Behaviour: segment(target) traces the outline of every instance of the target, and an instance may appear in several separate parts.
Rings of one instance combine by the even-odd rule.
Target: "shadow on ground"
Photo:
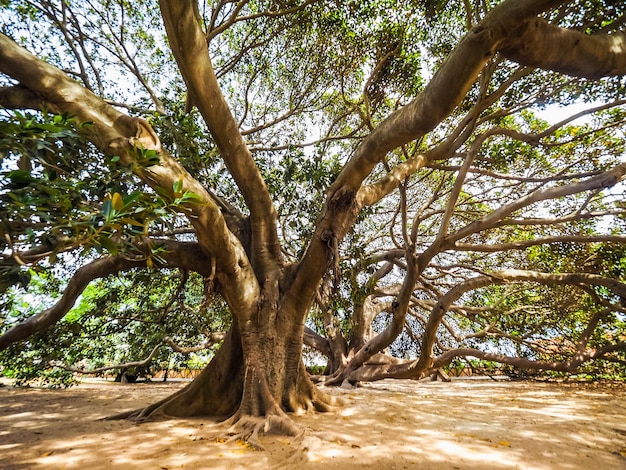
[[[496,382],[485,380],[456,380],[450,383],[403,381],[382,381],[350,390],[332,389],[331,393],[343,397],[348,404],[336,413],[303,415],[294,418],[307,431],[300,441],[278,436],[266,436],[261,440],[267,449],[262,452],[236,442],[220,442],[226,428],[223,424],[201,419],[176,420],[137,424],[126,421],[101,421],[103,417],[151,403],[176,391],[184,384],[123,384],[107,382],[87,382],[68,390],[0,388],[0,469],[56,468],[105,469],[117,468],[166,469],[265,469],[272,468],[303,469],[534,469],[539,470],[626,469],[626,390],[622,387],[543,384],[526,382]]]

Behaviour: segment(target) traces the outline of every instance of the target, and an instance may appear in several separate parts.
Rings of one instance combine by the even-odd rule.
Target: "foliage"
[[[412,360],[423,354],[424,336],[434,308],[449,291],[479,276],[510,269],[553,274],[579,273],[599,275],[624,283],[626,274],[624,185],[551,196],[548,192],[589,180],[623,162],[624,80],[618,77],[594,81],[523,67],[496,55],[488,62],[460,105],[427,135],[387,154],[364,182],[373,186],[419,154],[429,155],[424,166],[398,183],[396,190],[360,212],[354,225],[333,249],[334,254],[306,323],[325,339],[341,344],[348,356],[395,322],[393,305],[408,274],[409,254],[417,259],[420,271],[401,330],[388,348],[394,356]],[[216,76],[274,204],[284,265],[300,262],[312,241],[331,186],[365,137],[391,114],[418,96],[464,35],[488,13],[492,2],[343,1],[299,2],[205,2],[200,11]],[[106,157],[86,140],[91,123],[77,124],[74,117],[41,111],[3,112],[0,119],[0,307],[3,331],[47,306],[80,265],[102,256],[136,256],[145,239],[198,240],[190,213],[200,205],[200,196],[184,189],[182,178],[169,187],[148,188],[135,174],[159,166],[158,152],[135,147],[134,166],[122,166],[120,156]],[[250,210],[182,80],[171,55],[155,2],[14,1],[2,5],[2,31],[75,77],[86,87],[132,116],[142,116],[158,134],[162,146],[225,208],[231,205],[245,220]],[[24,382],[41,375],[56,383],[68,383],[71,377],[53,364],[99,367],[145,357],[168,336],[185,347],[203,343],[208,333],[229,328],[230,311],[210,287],[214,280],[161,267],[163,252],[141,251],[148,267],[93,282],[77,304],[55,327],[1,353],[5,372]],[[569,360],[574,356],[590,322],[606,308],[584,347],[599,348],[625,340],[623,299],[605,287],[531,282],[495,282],[467,290],[451,305],[438,327],[434,356],[462,347],[538,361]],[[548,17],[556,24],[589,32],[614,28],[615,8],[602,2],[571,2]],[[541,112],[555,104],[607,105],[583,119],[554,125]],[[623,350],[580,370],[603,377],[625,375]],[[152,361],[160,368],[187,360],[163,347]],[[31,296],[46,298],[46,304],[29,305]],[[560,109],[559,121],[570,113]]]
[[[185,367],[208,362],[215,348],[208,349],[193,357],[173,351],[164,342],[168,337],[180,346],[187,347],[204,343],[209,332],[225,330],[228,326],[228,312],[212,301],[203,281],[198,275],[181,272],[133,271],[112,279],[106,279],[93,283],[86,289],[77,305],[57,324],[26,342],[13,345],[0,353],[0,361],[5,376],[16,379],[18,385],[39,380],[51,386],[71,386],[76,380],[75,372],[67,368],[90,370],[141,360],[148,357],[155,347],[164,344],[146,367],[141,369],[141,373],[148,376],[157,371]],[[27,303],[25,292],[15,287],[2,296],[3,307],[8,308],[9,315],[4,321],[5,327],[31,315],[53,301],[63,287],[59,280],[48,274],[34,274],[27,297],[40,299],[40,303]]]

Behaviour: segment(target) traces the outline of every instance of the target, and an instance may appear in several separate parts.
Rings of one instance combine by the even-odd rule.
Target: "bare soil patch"
[[[227,426],[204,419],[183,419],[137,424],[127,421],[101,421],[103,417],[151,403],[174,392],[182,383],[125,384],[90,381],[66,390],[0,388],[0,469],[58,468],[103,469],[271,469],[275,468],[294,469],[534,469],[538,470],[569,469],[626,469],[626,391],[623,385],[573,385],[462,379],[446,383],[422,381],[382,381],[350,390],[332,389],[330,393],[343,397],[347,404],[335,413],[295,416],[295,421],[307,431],[300,441],[279,436],[266,436],[261,439],[267,450],[259,451],[237,442],[223,442],[218,437],[225,433]]]

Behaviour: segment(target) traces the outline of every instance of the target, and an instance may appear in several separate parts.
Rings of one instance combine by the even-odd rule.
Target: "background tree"
[[[50,2],[12,2],[2,11],[8,20],[0,37],[0,69],[7,85],[0,90],[0,103],[7,108],[46,110],[40,118],[20,113],[6,120],[15,141],[5,147],[2,229],[4,283],[28,284],[25,267],[61,263],[69,270],[73,252],[82,252],[83,266],[75,270],[60,299],[51,307],[8,328],[0,339],[0,348],[25,339],[62,319],[91,280],[141,268],[196,272],[229,309],[231,328],[210,364],[196,380],[172,397],[126,416],[142,418],[197,415],[232,416],[233,430],[254,441],[260,430],[297,432],[284,412],[329,409],[333,400],[313,385],[300,359],[306,323],[315,303],[329,334],[333,373],[327,384],[392,376],[418,378],[462,355],[570,371],[589,359],[623,360],[623,272],[606,273],[591,263],[575,272],[556,270],[556,246],[622,253],[623,196],[605,191],[621,182],[626,171],[620,142],[614,134],[623,121],[618,107],[586,130],[537,122],[527,108],[580,96],[602,103],[598,111],[621,106],[621,80],[586,81],[535,70],[540,69],[593,80],[625,74],[626,64],[619,11],[600,1],[591,5],[551,0],[502,2],[491,9],[468,2],[280,2],[272,1],[210,2],[199,7],[194,1],[161,1],[159,15],[151,2],[60,3]],[[511,282],[582,290],[572,303],[569,338],[576,352],[547,359],[525,353],[555,331],[529,314],[507,321],[542,297],[525,287],[512,297],[506,289]],[[417,359],[367,368],[368,361],[387,348],[410,326],[420,324]],[[520,358],[472,347],[480,336],[519,344]],[[335,315],[342,304],[351,345],[344,344]],[[538,271],[537,246],[545,250],[551,272]],[[324,347],[324,340],[308,329],[307,341]],[[383,236],[362,236],[368,228],[382,227]],[[598,334],[597,326],[618,330],[617,336]],[[383,298],[384,306],[373,308],[374,296]],[[540,301],[536,309],[551,309],[550,301]]]

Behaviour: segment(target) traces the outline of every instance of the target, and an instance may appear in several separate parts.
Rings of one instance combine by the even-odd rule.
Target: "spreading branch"
[[[111,370],[123,370],[131,368],[144,368],[150,364],[159,350],[164,346],[168,346],[174,351],[186,355],[191,353],[208,349],[217,343],[224,340],[226,336],[226,332],[213,332],[208,335],[207,341],[203,344],[191,347],[184,347],[177,344],[169,337],[165,337],[162,342],[156,345],[145,359],[91,369],[86,369],[81,367],[59,366],[66,370],[82,374],[99,374]]]
[[[91,262],[80,268],[74,273],[60,299],[51,307],[13,326],[0,336],[0,350],[6,349],[11,344],[23,340],[61,320],[71,309],[80,295],[93,280],[138,267],[146,267],[146,258],[145,253],[139,251],[135,257],[130,257],[126,254],[101,258]],[[187,242],[163,241],[159,243],[166,249],[159,256],[165,263],[157,262],[157,267],[165,267],[186,269],[198,272],[206,276],[211,276],[210,268],[212,264],[196,243]],[[145,249],[149,250],[149,245],[146,245]]]

